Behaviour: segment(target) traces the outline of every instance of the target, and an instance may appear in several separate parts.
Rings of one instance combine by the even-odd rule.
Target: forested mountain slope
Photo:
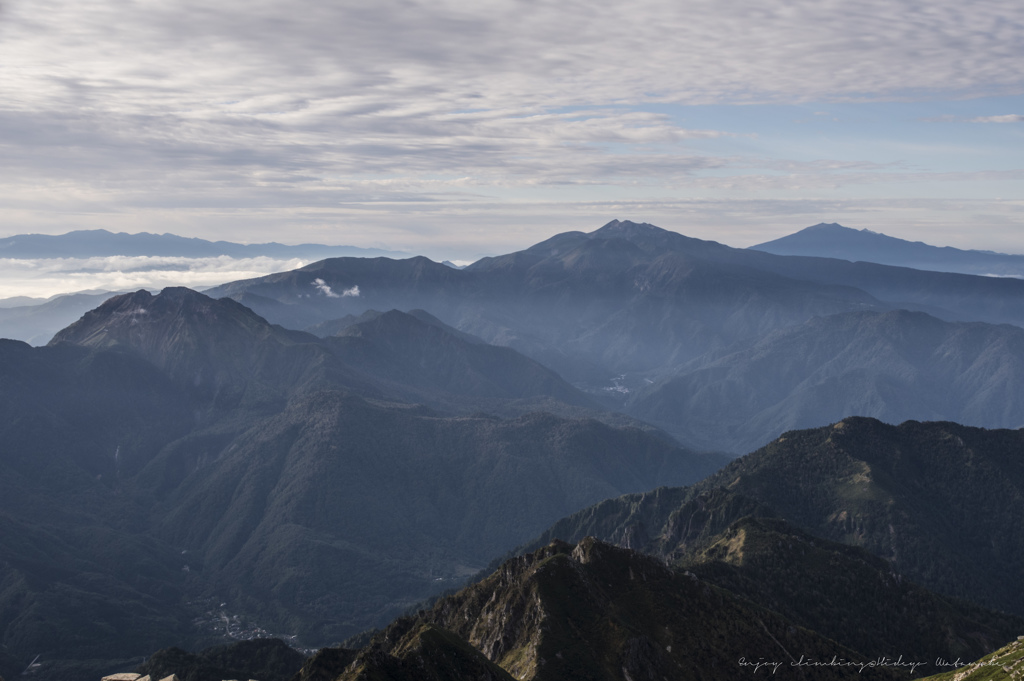
[[[319,644],[343,639],[450,585],[568,512],[604,498],[663,484],[692,483],[721,466],[723,458],[689,452],[653,429],[606,425],[590,400],[543,367],[508,348],[494,348],[425,317],[389,312],[366,320],[339,337],[324,339],[274,326],[233,300],[216,300],[186,289],[168,289],[156,296],[142,291],[110,299],[39,349],[14,341],[0,342],[0,423],[5,445],[0,454],[0,522],[4,522],[0,624],[8,654],[19,660],[111,660],[209,639],[213,630],[192,628],[193,617],[210,618],[205,603],[225,616]],[[563,416],[529,410],[530,405],[555,407]]]
[[[907,422],[895,427],[868,418],[849,418],[828,427],[788,432],[767,446],[737,460],[695,486],[684,489],[663,489],[606,501],[561,520],[537,540],[538,545],[556,537],[571,541],[590,535],[631,548],[678,559],[700,549],[742,516],[777,516],[815,536],[863,548],[889,561],[897,573],[934,591],[1024,616],[1024,599],[1018,586],[1024,578],[1024,535],[1018,529],[1024,513],[1024,430],[983,430],[946,423]]]
[[[859,654],[813,632],[795,626],[778,615],[646,556],[588,539],[574,546],[557,541],[532,553],[510,560],[483,581],[438,601],[431,609],[395,622],[355,655],[325,649],[306,665],[298,681],[328,678],[347,680],[387,678],[395,681],[445,679],[504,679],[616,681],[632,679],[727,680],[752,672],[755,662],[778,660],[788,673],[793,650],[807,661],[826,661],[836,656],[845,660],[859,659]],[[892,668],[821,668],[808,665],[794,670],[804,679],[903,679]]]

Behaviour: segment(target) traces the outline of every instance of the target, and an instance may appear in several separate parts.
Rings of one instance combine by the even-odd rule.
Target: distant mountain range
[[[62,265],[69,274],[69,286],[85,287],[97,271],[124,268],[136,274],[167,269],[176,272],[190,268],[189,261],[210,258],[249,259],[263,257],[283,263],[293,259],[312,260],[343,256],[374,257],[382,256],[403,257],[407,254],[387,250],[315,244],[285,245],[277,243],[245,244],[180,237],[172,234],[114,233],[104,230],[89,230],[57,235],[26,234],[0,239],[0,259],[67,259],[69,263]],[[21,296],[0,300],[0,337],[26,341],[33,345],[44,345],[58,331],[75,321],[85,312],[121,291],[106,292],[97,290],[40,298]],[[84,260],[116,256],[143,257],[133,261],[112,263],[106,268]],[[209,283],[219,283],[235,277],[228,275],[212,280],[206,274]],[[167,264],[163,258],[179,258],[185,261]],[[75,260],[83,260],[82,266],[73,265]],[[154,285],[153,290],[159,290],[164,285]],[[177,280],[171,276],[161,280]],[[97,286],[111,286],[105,282]],[[29,267],[26,277],[33,271]]]
[[[4,338],[24,341],[32,345],[46,345],[57,331],[71,324],[87,312],[111,297],[115,296],[119,292],[103,292],[101,293],[83,293],[58,296],[48,300],[32,302],[0,308],[0,332]]]
[[[872,416],[893,424],[909,420],[948,420],[985,427],[1024,427],[1024,330],[1018,326],[945,322],[924,313],[899,310],[887,312],[851,312],[814,318],[802,324],[775,331],[749,345],[708,354],[681,367],[675,374],[638,389],[626,401],[625,411],[638,418],[673,429],[683,441],[697,447],[721,447],[733,451],[749,451],[763,444],[766,434],[836,422],[850,415]]]
[[[868,262],[926,270],[989,276],[1024,277],[1024,255],[1014,255],[978,250],[963,250],[950,247],[939,247],[892,237],[864,229],[856,230],[833,223],[820,223],[790,235],[750,247],[754,250],[780,255],[809,256]]]
[[[284,327],[318,330],[373,309],[424,309],[451,326],[532,357],[606,405],[658,425],[694,447],[741,453],[771,440],[787,428],[812,427],[857,414],[898,421],[910,418],[960,420],[975,426],[1006,427],[1024,426],[1020,382],[1011,377],[1024,358],[1016,330],[996,325],[1024,326],[1024,281],[926,271],[844,260],[776,255],[693,239],[646,224],[614,221],[592,233],[563,233],[520,252],[482,260],[460,271],[418,257],[406,260],[337,258],[295,270],[210,289],[210,295],[231,297]],[[937,382],[955,389],[935,391]]]
[[[0,676],[15,677],[39,654],[41,678],[96,679],[95,670],[136,667],[130,659],[173,644],[193,649],[248,632],[296,634],[307,645],[325,645],[377,625],[464,580],[523,541],[531,555],[492,565],[496,572],[351,646],[320,653],[303,668],[304,678],[571,678],[570,669],[591,678],[735,678],[739,656],[781,653],[980,657],[1024,632],[1021,451],[1024,419],[1024,281],[735,249],[637,223],[615,221],[592,233],[563,233],[530,248],[457,269],[422,258],[330,258],[293,271],[223,285],[205,295],[182,287],[117,295],[84,313],[43,347],[0,340]],[[198,656],[171,651],[158,658],[208,673],[250,673],[232,649]],[[756,451],[735,461],[680,446],[673,435],[702,450]]]
[[[112,256],[151,256],[201,258],[224,256],[235,258],[249,258],[258,257],[320,259],[327,257],[351,256],[372,257],[405,255],[399,252],[348,246],[331,246],[319,244],[286,245],[278,243],[242,244],[223,241],[213,242],[197,238],[188,238],[170,234],[134,233],[113,233],[103,229],[74,231],[59,235],[25,234],[0,239],[0,258],[26,259],[77,258]]]

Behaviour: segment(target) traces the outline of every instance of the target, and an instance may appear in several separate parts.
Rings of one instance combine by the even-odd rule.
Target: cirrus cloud
[[[484,206],[503,205],[512,214],[518,202],[587,202],[608,192],[637,203],[647,192],[772,185],[787,166],[802,168],[789,187],[832,186],[837,167],[877,167],[875,181],[883,194],[898,157],[867,158],[861,150],[828,156],[800,154],[770,158],[756,144],[756,114],[692,123],[688,107],[729,106],[748,113],[793,103],[851,102],[1024,95],[1024,5],[1003,0],[865,0],[855,3],[826,0],[689,0],[530,0],[357,0],[339,3],[273,0],[202,2],[195,0],[7,0],[0,11],[0,192],[5,208],[0,227],[5,233],[95,227],[219,235],[239,240],[261,229],[261,238],[292,230],[297,240],[317,240],[344,223],[352,244],[369,245],[382,231],[361,218],[391,210],[387,233],[401,237],[412,216],[446,212],[450,245],[475,239],[475,219]],[[1016,115],[958,115],[956,121],[998,123]],[[439,238],[422,223],[422,237]]]
[[[1011,123],[1024,122],[1024,115],[1016,114],[1009,114],[1005,115],[1001,115],[978,117],[970,119],[970,122],[979,123]]]

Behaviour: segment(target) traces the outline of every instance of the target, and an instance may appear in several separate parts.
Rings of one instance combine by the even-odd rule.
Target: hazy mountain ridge
[[[626,404],[626,412],[656,424],[664,424],[685,413],[687,422],[675,430],[683,440],[705,448],[715,445],[737,452],[749,451],[762,443],[766,432],[776,436],[785,431],[835,422],[851,414],[873,417],[895,424],[908,420],[949,420],[984,427],[1018,427],[1024,424],[1024,330],[1016,326],[945,322],[920,312],[894,311],[884,313],[858,312],[815,318],[797,326],[773,332],[748,347],[735,351],[709,354],[682,367],[678,374],[633,392]]]
[[[819,223],[790,235],[750,247],[751,249],[780,255],[794,255],[835,258],[853,261],[862,261],[918,269],[988,276],[1024,276],[1024,256],[977,250],[966,250],[949,247],[939,247],[892,237],[865,229],[857,230],[834,224]]]
[[[303,629],[304,639],[343,638],[427,596],[441,579],[449,583],[476,570],[494,555],[542,528],[548,519],[625,489],[646,489],[668,479],[699,478],[694,459],[639,431],[618,431],[593,422],[567,420],[539,414],[508,421],[483,417],[444,417],[426,412],[372,404],[356,397],[317,392],[235,438],[212,462],[200,463],[160,505],[167,509],[162,532],[174,543],[203,556],[205,569],[219,576],[225,590],[255,597],[249,608],[282,618],[282,608],[296,624],[314,619],[324,632]]]
[[[517,413],[533,399],[581,413],[600,413],[556,400],[583,397],[553,373],[507,348],[491,348],[420,314],[383,313],[346,337],[323,339],[273,326],[238,303],[171,288],[156,297],[143,291],[112,299],[39,349],[15,341],[0,342],[0,420],[8,447],[1,455],[5,556],[0,582],[10,586],[0,607],[8,650],[20,657],[42,653],[46,659],[138,654],[202,632],[181,631],[183,597],[198,595],[226,600],[233,611],[316,642],[333,641],[370,626],[473,571],[563,514],[595,500],[672,481],[694,482],[724,463],[719,457],[694,455],[650,430],[611,427],[593,420],[534,413],[512,419],[476,414],[482,400]],[[105,622],[94,637],[63,645],[53,633],[54,622],[73,632],[89,621]],[[411,386],[436,403],[458,406],[461,416],[403,402],[396,397]],[[32,557],[33,536],[55,536],[46,558]],[[392,370],[387,357],[413,357],[406,376]],[[118,649],[103,643],[127,625],[135,628]],[[42,560],[69,567],[66,576],[36,567]],[[429,357],[441,363],[417,377],[418,360]],[[450,369],[451,386],[428,387]],[[121,617],[101,615],[104,600]],[[354,355],[344,345],[353,341],[362,346]],[[416,342],[435,349],[417,355]]]
[[[529,250],[458,271],[425,259],[333,261],[235,286],[236,295],[300,319],[330,314],[339,323],[329,338],[274,326],[243,305],[179,289],[115,297],[58,335],[50,348],[0,343],[3,423],[17,451],[0,461],[9,475],[8,548],[21,556],[34,532],[50,537],[46,559],[72,567],[65,575],[34,570],[39,558],[4,565],[8,614],[33,598],[42,605],[24,613],[17,645],[69,656],[101,644],[102,634],[49,650],[46,625],[69,592],[84,604],[109,597],[139,616],[121,654],[172,629],[180,618],[166,609],[187,594],[219,595],[239,611],[311,641],[335,640],[376,622],[476,569],[555,518],[605,497],[695,481],[719,466],[718,458],[688,453],[648,428],[620,428],[557,374],[510,348],[489,346],[469,331],[535,352],[572,374],[607,378],[611,368],[633,367],[622,379],[634,406],[672,381],[628,382],[688,370],[702,377],[704,392],[662,418],[730,415],[742,423],[777,422],[791,403],[822,407],[814,385],[846,386],[856,409],[902,395],[871,388],[908,386],[942,407],[943,399],[983,417],[1013,418],[1021,331],[1016,327],[950,323],[916,312],[897,311],[858,289],[797,279],[770,270],[785,260],[673,235],[648,225],[615,222],[593,234],[562,234]],[[777,603],[789,585],[735,569],[729,558],[740,518],[781,516],[809,532],[861,545],[894,561],[896,571],[949,594],[1021,610],[1011,593],[1024,552],[1013,532],[1021,491],[1018,433],[963,428],[954,424],[905,424],[895,431],[869,419],[847,419],[835,428],[786,433],[786,437],[689,490],[658,489],[626,502],[612,498],[558,525],[676,560],[720,548],[702,559],[722,582]],[[947,608],[904,589],[899,601],[948,623],[950,645],[978,653],[998,628],[988,615]],[[428,625],[408,645],[473,653]],[[369,303],[395,299],[431,312],[377,312]],[[800,542],[796,529],[773,527],[762,535]],[[75,581],[80,573],[108,573],[114,579]],[[156,559],[137,570],[137,551]],[[112,616],[103,632],[127,626]],[[761,568],[783,559],[768,551]],[[88,612],[71,610],[68,626]],[[758,363],[775,371],[757,378]],[[523,414],[539,407],[557,414]]]
[[[213,296],[235,296],[252,292],[325,319],[376,309],[421,307],[450,325],[494,343],[511,346],[569,375],[601,366],[601,372],[646,369],[695,357],[707,349],[731,341],[738,331],[752,336],[766,324],[796,323],[814,315],[878,304],[871,297],[852,289],[803,284],[773,273],[761,274],[744,270],[735,273],[683,254],[648,251],[606,232],[603,237],[560,235],[554,239],[573,247],[547,256],[548,248],[480,261],[460,272],[423,259],[400,261],[337,259],[314,264],[300,270],[211,289]],[[360,295],[334,298],[317,294],[315,281],[322,280],[335,292],[359,287]],[[759,322],[720,305],[736,295]],[[639,329],[660,329],[665,340],[639,341],[631,336]],[[722,271],[714,283],[706,277]],[[281,311],[268,309],[269,319]]]
[[[652,421],[695,446],[741,453],[766,442],[788,428],[812,427],[858,413],[898,421],[906,418],[960,420],[979,426],[1016,427],[1022,423],[1014,381],[1000,369],[1020,362],[1017,344],[999,340],[986,352],[970,346],[968,335],[1012,338],[1012,330],[963,326],[946,334],[964,342],[948,356],[937,352],[926,367],[899,358],[905,335],[939,323],[917,316],[896,317],[902,323],[868,324],[859,333],[865,344],[868,330],[887,355],[875,357],[867,345],[854,352],[845,374],[811,360],[826,353],[823,348],[806,357],[783,357],[786,337],[841,353],[842,326],[862,317],[829,317],[900,309],[923,310],[944,321],[966,320],[1024,325],[1024,282],[808,257],[780,256],[694,239],[646,224],[615,220],[592,233],[566,232],[519,252],[481,260],[460,271],[419,258],[406,261],[334,259],[293,271],[219,287],[213,293],[249,301],[271,319],[305,329],[330,319],[355,318],[371,309],[420,307],[452,327],[518,351],[551,368],[596,399],[636,417]],[[927,378],[932,372],[949,378],[968,405],[943,403]],[[776,382],[755,374],[755,360],[767,365],[765,352],[794,370]],[[973,367],[963,368],[961,354],[977,356]],[[339,296],[358,287],[359,295]]]
[[[388,377],[432,391],[440,390],[464,397],[482,397],[517,398],[533,396],[547,396],[569,404],[596,409],[598,404],[570,386],[554,372],[508,348],[486,344],[481,340],[447,326],[423,311],[407,313],[392,310],[365,321],[349,325],[328,340],[329,344],[350,363],[362,367],[378,376]]]
[[[37,346],[45,344],[51,340],[55,332],[71,324],[87,312],[111,297],[119,294],[117,292],[87,293],[58,296],[52,299],[0,308],[0,322],[3,338],[21,340]]]
[[[21,259],[74,258],[98,257],[115,255],[132,256],[175,256],[195,258],[226,256],[241,258],[265,256],[280,258],[321,258],[331,256],[359,256],[400,255],[395,252],[349,246],[330,246],[319,244],[286,245],[277,243],[247,244],[182,237],[172,234],[137,233],[133,234],[98,229],[73,231],[60,235],[26,234],[0,238],[0,257]]]

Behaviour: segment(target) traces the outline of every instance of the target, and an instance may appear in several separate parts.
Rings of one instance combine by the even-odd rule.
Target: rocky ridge
[[[858,654],[685,572],[671,569],[656,559],[587,538],[575,545],[557,541],[535,552],[508,561],[483,581],[437,601],[432,608],[391,624],[359,652],[322,651],[307,664],[297,681],[327,678],[343,680],[386,678],[395,680],[461,678],[612,681],[626,679],[734,679],[759,662],[774,660],[803,679],[898,678],[893,669],[875,666],[858,669]],[[831,659],[848,661],[850,665],[814,666]],[[473,669],[473,676],[452,674],[452,668]]]

